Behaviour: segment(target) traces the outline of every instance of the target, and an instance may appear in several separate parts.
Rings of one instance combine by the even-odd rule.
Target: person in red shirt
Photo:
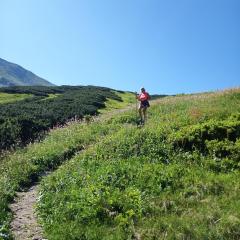
[[[144,124],[146,120],[147,110],[148,107],[150,107],[149,101],[150,99],[150,95],[145,90],[145,88],[141,88],[141,93],[136,95],[136,97],[140,102],[139,107],[138,109],[141,120],[141,124]]]

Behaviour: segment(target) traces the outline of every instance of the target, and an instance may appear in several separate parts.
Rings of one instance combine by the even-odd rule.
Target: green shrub
[[[20,131],[21,131],[19,123],[16,120],[12,119],[1,120],[0,122],[2,122],[0,125],[0,152],[2,148],[3,150],[7,149],[11,146],[18,145],[21,139],[20,136]]]
[[[202,151],[206,151],[206,141],[216,140],[221,141],[226,139],[235,142],[240,136],[240,120],[230,119],[220,121],[212,120],[205,123],[185,127],[174,133],[172,135],[170,138],[171,141],[173,141],[173,146],[176,148],[182,148],[185,150],[189,150],[198,149]]]
[[[48,130],[48,129],[57,125],[61,125],[72,119],[77,120],[82,119],[84,115],[95,115],[98,113],[98,109],[105,107],[105,102],[107,98],[114,99],[121,102],[123,100],[112,90],[108,88],[89,86],[79,86],[75,87],[65,86],[59,87],[20,87],[0,88],[0,92],[29,94],[33,94],[35,96],[11,103],[1,104],[0,107],[1,116],[0,123],[0,150],[12,148],[19,146],[24,146],[30,142],[32,142],[37,139],[41,139]],[[51,94],[55,94],[55,97],[51,97]]]

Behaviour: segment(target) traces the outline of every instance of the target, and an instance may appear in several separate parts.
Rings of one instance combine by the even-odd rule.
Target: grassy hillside
[[[0,151],[23,146],[37,139],[41,139],[49,129],[58,125],[61,125],[72,119],[81,119],[86,115],[94,115],[98,113],[98,110],[105,107],[105,100],[110,99],[107,101],[115,100],[115,102],[122,102],[121,97],[117,95],[117,92],[107,88],[90,86],[80,86],[76,87],[64,86],[59,87],[18,87],[0,88],[0,110],[1,114],[0,119]],[[27,98],[26,96],[32,96]]]
[[[240,219],[240,203],[239,198],[240,190],[239,177],[240,99],[240,89],[216,93],[168,97],[160,100],[151,106],[149,114],[149,120],[143,128],[137,128],[135,120],[135,109],[128,112],[106,116],[101,122],[97,121],[90,124],[69,123],[69,126],[52,130],[43,142],[32,144],[0,160],[0,239],[10,239],[9,228],[11,217],[8,205],[13,199],[15,191],[30,185],[34,181],[46,170],[55,169],[65,161],[69,160],[42,182],[39,195],[38,208],[39,215],[48,239],[235,239],[239,239]]]
[[[108,98],[106,102],[105,103],[106,108],[99,109],[100,114],[101,113],[105,113],[114,110],[122,109],[123,108],[127,108],[125,107],[133,105],[136,101],[134,94],[130,92],[115,92],[122,100],[123,101],[119,101],[115,99]]]
[[[8,206],[15,196],[15,192],[29,186],[32,182],[37,180],[41,175],[44,172],[48,170],[53,170],[63,162],[75,155],[76,153],[85,149],[90,145],[98,141],[111,132],[116,131],[122,124],[102,124],[102,122],[96,121],[90,124],[82,122],[81,123],[74,121],[72,122],[68,122],[64,127],[60,127],[51,130],[43,141],[30,144],[26,147],[18,150],[13,153],[7,155],[0,158],[0,169],[1,173],[0,178],[0,239],[11,239],[11,236],[9,232],[12,215]],[[125,97],[125,93],[116,93],[118,98],[121,96]],[[126,106],[130,103],[127,101],[122,102],[122,107]],[[116,99],[114,103],[119,103]],[[129,93],[126,93],[129,99]],[[43,100],[47,98],[44,96]],[[108,110],[112,110],[109,107]]]
[[[15,94],[1,93],[0,91],[0,104],[2,104],[14,102],[18,101],[23,100],[32,96],[31,94]]]
[[[106,121],[101,127],[108,127],[113,130],[106,133],[104,138],[99,139],[90,147],[83,152],[75,156],[42,182],[38,207],[38,211],[48,239],[219,239],[240,239],[240,202],[239,198],[240,190],[239,178],[240,158],[240,89],[207,94],[190,95],[164,98],[156,105],[151,107],[148,123],[142,128],[137,128],[135,124],[135,117],[133,112],[125,113]]]

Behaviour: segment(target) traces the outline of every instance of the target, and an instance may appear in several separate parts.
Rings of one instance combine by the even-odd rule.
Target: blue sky
[[[0,57],[23,66],[40,76],[58,85],[95,85],[111,87],[117,89],[136,91],[143,85],[151,93],[162,93],[168,94],[198,92],[240,86],[240,0],[234,0],[100,0],[9,0],[0,0]]]

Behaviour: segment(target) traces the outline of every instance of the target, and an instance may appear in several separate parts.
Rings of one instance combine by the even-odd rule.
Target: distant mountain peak
[[[22,67],[14,63],[9,62],[1,58],[0,59],[0,87],[17,86],[51,86],[55,85],[46,80],[36,75],[30,71],[25,69]]]

